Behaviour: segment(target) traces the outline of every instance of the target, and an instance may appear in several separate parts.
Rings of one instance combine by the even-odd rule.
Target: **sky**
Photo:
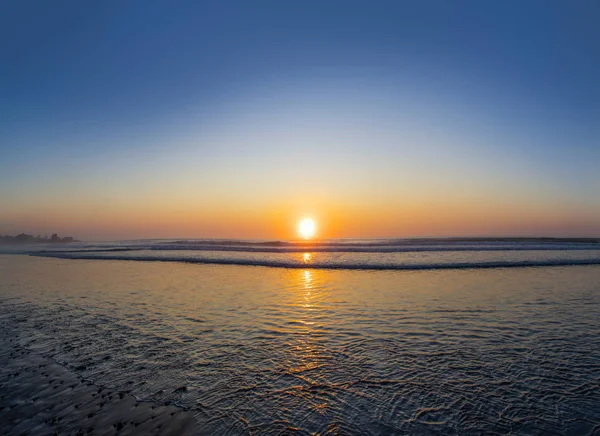
[[[123,1],[4,2],[0,21],[0,233],[69,234],[87,240],[188,237],[295,239],[297,221],[306,215],[316,219],[319,237],[522,236],[600,236],[600,3],[593,1],[305,1]]]

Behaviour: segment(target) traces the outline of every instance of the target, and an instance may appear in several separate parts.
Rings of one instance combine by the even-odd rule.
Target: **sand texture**
[[[174,406],[158,405],[149,402],[139,401],[132,395],[94,384],[50,359],[44,357],[19,346],[10,333],[3,331],[0,335],[0,435],[131,435],[135,434],[180,435],[198,434],[192,413]]]

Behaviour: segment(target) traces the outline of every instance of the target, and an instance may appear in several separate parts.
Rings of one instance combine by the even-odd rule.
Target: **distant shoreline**
[[[57,233],[52,234],[50,238],[46,235],[43,237],[40,235],[35,236],[31,234],[22,233],[14,236],[8,235],[0,235],[0,244],[9,245],[18,245],[41,244],[53,244],[62,243],[81,242],[71,236],[59,237]]]
[[[134,241],[138,242],[153,241],[158,245],[169,244],[196,244],[225,246],[245,246],[249,245],[258,246],[285,247],[303,247],[337,245],[341,243],[346,244],[369,242],[369,245],[375,246],[398,245],[416,243],[427,245],[449,242],[460,243],[480,243],[484,242],[491,243],[563,243],[600,244],[600,237],[526,237],[521,236],[509,237],[488,237],[484,236],[470,237],[457,236],[453,237],[405,237],[355,238],[316,238],[308,240],[294,239],[284,240],[221,238],[161,238],[131,239],[96,241],[82,241],[69,236],[65,237],[48,238],[34,237],[30,235],[23,234],[15,236],[0,235],[0,245],[48,245],[74,243],[86,243],[90,244],[116,242],[124,243]]]

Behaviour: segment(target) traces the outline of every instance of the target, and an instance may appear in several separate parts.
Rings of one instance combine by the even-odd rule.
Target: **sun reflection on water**
[[[304,270],[303,272],[304,292],[304,296],[305,302],[304,307],[308,308],[312,308],[311,301],[311,297],[312,285],[313,279],[310,270]]]
[[[293,385],[288,388],[290,394],[302,400],[304,406],[308,409],[310,414],[323,415],[327,413],[332,392],[326,390],[316,392],[310,388],[314,386],[327,386],[329,383],[326,376],[329,363],[331,356],[326,346],[327,340],[323,331],[322,299],[324,289],[321,282],[323,276],[321,271],[308,269],[296,271],[297,289],[296,311],[297,321],[294,325],[295,333],[295,340],[289,349],[290,357],[288,362],[287,373],[293,376],[296,380]]]

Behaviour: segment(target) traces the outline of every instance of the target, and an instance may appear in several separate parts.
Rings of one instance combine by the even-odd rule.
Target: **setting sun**
[[[298,231],[301,236],[305,239],[309,239],[309,238],[313,237],[316,231],[316,225],[315,221],[311,218],[303,218],[298,225]]]

